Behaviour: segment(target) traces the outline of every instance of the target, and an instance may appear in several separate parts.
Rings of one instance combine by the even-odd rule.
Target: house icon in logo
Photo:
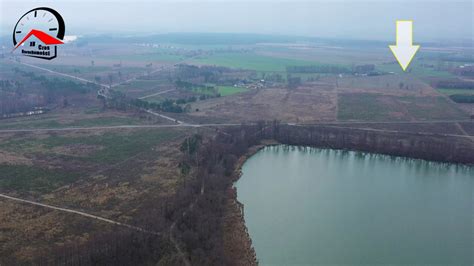
[[[40,58],[50,60],[57,56],[57,46],[64,43],[60,40],[55,38],[42,31],[37,30],[33,29],[17,44],[13,50],[14,52],[17,48],[22,47],[21,52],[22,54],[27,56]]]

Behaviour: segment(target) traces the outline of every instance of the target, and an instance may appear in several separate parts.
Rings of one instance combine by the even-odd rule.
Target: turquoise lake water
[[[346,264],[355,265],[406,264],[473,265],[473,206],[474,168],[366,153],[287,146],[268,146],[250,158],[242,167],[243,175],[236,184],[239,201],[244,204],[244,216],[260,265],[336,265]]]

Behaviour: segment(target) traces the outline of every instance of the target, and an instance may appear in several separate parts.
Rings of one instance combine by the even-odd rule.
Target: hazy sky
[[[391,1],[387,0],[371,1],[348,0],[344,1],[273,1],[269,0],[251,1],[204,1],[200,0],[188,1],[130,1],[123,0],[98,2],[93,0],[73,1],[66,0],[60,1],[0,0],[0,30],[2,35],[10,35],[18,18],[30,9],[41,6],[52,7],[61,13],[66,23],[66,35],[78,35],[97,34],[113,32],[118,33],[155,33],[178,32],[228,32],[261,33],[359,39],[393,40],[395,35],[395,20],[400,19],[414,19],[414,41],[421,41],[451,39],[465,39],[473,37],[474,5],[472,0],[467,0],[463,2],[414,0],[410,1]]]

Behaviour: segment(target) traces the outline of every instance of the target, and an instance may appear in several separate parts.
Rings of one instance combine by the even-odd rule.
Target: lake
[[[260,265],[278,265],[397,264],[440,264],[473,265],[473,203],[474,169],[466,166],[437,163],[405,158],[357,152],[280,145],[266,147],[247,160],[242,169],[242,176],[235,184],[240,202],[244,204],[244,216]]]

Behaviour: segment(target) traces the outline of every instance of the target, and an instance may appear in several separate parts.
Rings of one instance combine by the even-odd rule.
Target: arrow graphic
[[[413,45],[413,21],[409,20],[398,20],[396,23],[396,45],[388,45],[404,72],[405,71],[414,57],[414,56],[420,47],[419,45]]]

